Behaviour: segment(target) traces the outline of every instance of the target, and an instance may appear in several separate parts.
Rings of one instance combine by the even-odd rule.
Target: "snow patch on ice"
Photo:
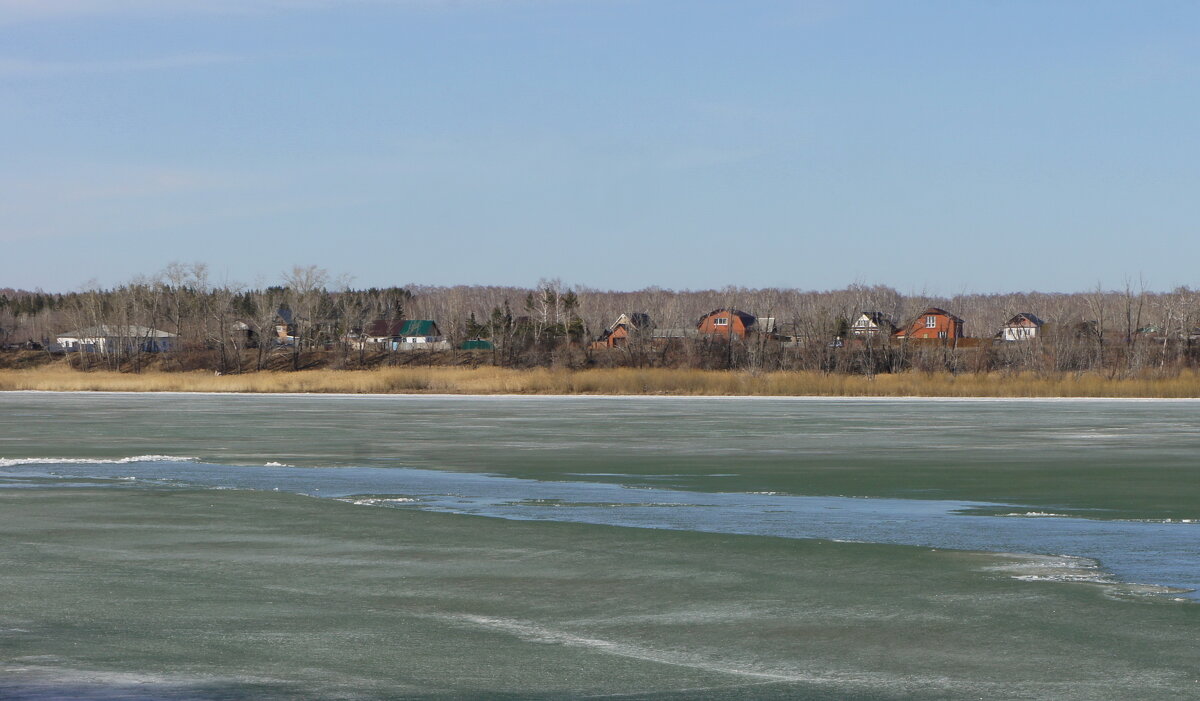
[[[71,458],[49,457],[13,458],[0,458],[0,467],[11,467],[23,465],[64,464],[125,464],[145,462],[192,462],[199,459],[195,457],[174,456],[166,455],[141,455],[128,457],[111,459],[95,458]]]
[[[419,501],[415,498],[403,497],[374,498],[362,498],[348,497],[346,498],[336,498],[335,500],[357,505],[376,506],[384,506],[392,504],[411,503]]]
[[[1025,512],[1015,512],[1003,514],[997,514],[1002,517],[1018,517],[1041,518],[1072,518],[1072,516],[1068,514],[1050,512],[1034,511],[1029,511]]]
[[[1118,581],[1095,560],[1089,558],[1069,555],[1010,554],[994,553],[999,557],[1010,560],[1004,564],[983,568],[987,571],[1003,573],[1016,580],[1030,582],[1078,583],[1101,585],[1111,594],[1122,597],[1135,596],[1153,596],[1177,593],[1185,593],[1191,590],[1163,586]]]

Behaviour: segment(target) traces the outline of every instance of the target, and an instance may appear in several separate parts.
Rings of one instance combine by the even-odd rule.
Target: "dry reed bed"
[[[676,395],[940,397],[1122,397],[1167,398],[1200,397],[1200,374],[1188,371],[1172,376],[1109,378],[1094,374],[938,374],[908,373],[867,377],[806,372],[780,372],[712,371],[677,369],[518,370],[501,368],[430,368],[389,368],[359,371],[315,370],[296,372],[267,372],[222,376],[206,373],[148,373],[84,372],[63,368],[0,371],[0,390],[282,393],[378,393]]]

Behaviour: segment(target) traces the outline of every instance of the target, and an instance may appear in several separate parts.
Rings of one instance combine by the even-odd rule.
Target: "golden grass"
[[[1188,370],[1173,376],[1142,376],[1112,379],[1094,374],[992,374],[905,373],[867,377],[809,372],[763,372],[672,369],[605,369],[577,370],[433,367],[419,368],[385,368],[359,371],[315,370],[296,372],[266,372],[221,376],[201,372],[183,373],[149,372],[134,374],[111,372],[84,372],[62,367],[46,367],[27,370],[0,370],[0,390],[282,393],[316,393],[579,394],[624,395],[654,394],[687,395],[938,397],[1130,397],[1167,398],[1200,397],[1200,374]]]

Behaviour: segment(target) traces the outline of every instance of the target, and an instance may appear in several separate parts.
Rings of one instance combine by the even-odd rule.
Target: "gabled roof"
[[[620,326],[625,325],[629,330],[647,329],[654,328],[654,324],[650,317],[647,313],[640,312],[636,312],[628,315],[622,312],[613,323],[608,328],[608,332],[610,333]]]
[[[877,311],[864,311],[853,321],[852,326],[865,317],[874,327],[895,327],[895,325],[883,312]]]
[[[435,336],[440,335],[436,322],[432,320],[406,320],[401,327],[398,336],[414,337],[421,336]]]
[[[1030,313],[1018,313],[1004,324],[1006,328],[1011,327],[1026,326],[1030,324],[1037,327],[1043,326],[1044,322],[1034,314]]]
[[[390,337],[400,335],[399,331],[404,326],[404,321],[400,320],[376,320],[369,323],[364,330],[364,335],[370,337]]]
[[[377,338],[436,336],[440,335],[436,322],[432,320],[377,320],[368,324],[364,331],[365,336]]]
[[[918,315],[917,318],[933,315],[940,315],[945,316],[954,321],[963,321],[962,319],[941,308],[934,307],[930,307]]]
[[[652,338],[660,339],[681,338],[688,338],[695,337],[697,333],[696,329],[685,329],[673,328],[659,329],[655,328],[651,333]]]

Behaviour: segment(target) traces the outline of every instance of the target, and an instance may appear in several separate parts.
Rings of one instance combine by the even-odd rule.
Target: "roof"
[[[1033,313],[1018,313],[1004,324],[1005,327],[1024,326],[1031,325],[1040,327],[1045,323]]]
[[[102,325],[58,334],[55,338],[174,338],[177,334],[139,325],[125,325],[119,326]]]
[[[725,313],[737,316],[741,320],[744,327],[749,327],[754,324],[757,320],[754,315],[735,309],[720,308],[709,312],[701,317],[696,324],[697,328],[701,326],[705,320],[718,314]]]
[[[378,338],[385,337],[409,337],[436,336],[440,335],[436,322],[432,320],[377,320],[368,324],[364,331],[365,336]]]
[[[687,338],[696,336],[698,332],[694,329],[656,329],[652,330],[651,334],[652,338]]]
[[[607,329],[610,333],[623,324],[628,328],[635,330],[653,328],[654,324],[650,317],[647,313],[639,312],[629,314],[622,313],[617,318]]]
[[[401,327],[398,336],[435,336],[440,335],[436,322],[432,320],[406,320]]]
[[[364,335],[370,337],[389,337],[401,335],[400,330],[405,323],[401,320],[396,320],[392,321],[384,320],[376,320],[369,323],[364,330]]]
[[[876,326],[894,326],[894,324],[883,312],[877,311],[862,311],[859,316],[855,318],[855,322],[865,317],[870,323]]]
[[[962,319],[943,309],[934,307],[930,307],[917,316],[920,317],[934,315],[943,315],[955,321],[962,321]]]
[[[904,327],[897,330],[893,333],[893,337],[906,338],[909,333],[915,333],[922,330],[919,325],[922,317],[938,315],[945,316],[953,322],[964,323],[962,319],[940,308],[934,307],[930,307],[923,311]]]
[[[483,339],[474,339],[465,341],[461,344],[460,349],[465,350],[491,350],[495,347],[492,341]]]

